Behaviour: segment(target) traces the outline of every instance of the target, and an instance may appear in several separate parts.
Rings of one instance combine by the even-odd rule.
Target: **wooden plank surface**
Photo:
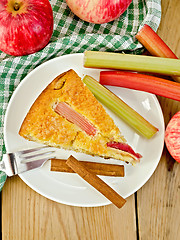
[[[54,240],[79,240],[88,239],[86,240],[102,239],[113,240],[111,239],[124,240],[129,240],[136,239],[135,211],[134,204],[134,196],[129,197],[124,207],[120,209],[112,205],[102,207],[88,208],[74,207],[68,206],[54,202],[43,197],[31,189],[18,177],[13,177],[7,181],[4,187],[2,197],[2,240]]]
[[[173,240],[180,239],[180,169],[180,165],[172,159],[165,146],[161,160],[155,172],[148,182],[138,191],[137,196],[139,236],[139,239],[146,240]],[[161,37],[177,55],[180,58],[180,0],[162,0],[162,20],[158,30],[158,33]],[[172,116],[178,111],[180,111],[180,103],[176,101],[170,100],[162,97],[158,97],[163,111],[166,125]]]
[[[179,228],[180,218],[180,184],[179,180],[180,168],[180,164],[175,163],[165,148],[162,157],[157,169],[149,181],[134,195],[128,198],[126,204],[121,210],[112,205],[103,207],[89,208],[72,207],[54,202],[43,197],[31,189],[17,176],[7,180],[2,192],[2,239],[5,240],[56,240],[54,239],[63,240],[85,240],[134,240],[138,239],[147,240],[173,240],[180,239],[180,232]],[[159,34],[180,58],[180,0],[162,0],[162,20],[158,32]],[[179,102],[162,98],[158,98],[162,107],[166,124],[175,112],[180,111],[180,106]]]

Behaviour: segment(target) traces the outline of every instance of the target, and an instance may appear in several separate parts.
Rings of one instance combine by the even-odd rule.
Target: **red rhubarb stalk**
[[[136,35],[136,37],[138,40],[151,54],[155,56],[169,58],[173,58],[178,59],[178,58],[166,44],[157,34],[149,25],[145,24],[141,29]]]
[[[101,71],[100,74],[100,83],[103,85],[108,85],[122,87],[133,89],[137,90],[144,91],[155,94],[161,96],[173,99],[174,100],[180,101],[180,83],[174,82],[161,78],[148,75],[125,71]]]
[[[83,130],[89,135],[95,135],[96,133],[96,128],[82,115],[76,111],[68,104],[64,102],[61,102],[57,104],[54,110],[57,113],[68,120],[69,121],[80,127]]]
[[[141,29],[136,35],[137,40],[154,56],[167,58],[171,58],[178,59],[178,58],[173,52],[167,45],[158,35],[151,27],[146,24],[141,28]],[[175,81],[180,82],[180,77],[178,76],[174,76],[172,77]]]

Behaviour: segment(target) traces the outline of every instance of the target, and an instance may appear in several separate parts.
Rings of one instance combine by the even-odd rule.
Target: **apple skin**
[[[166,146],[168,150],[171,155],[176,161],[180,163],[180,111],[179,111],[172,117],[168,124],[166,128],[165,135],[165,140]]]
[[[99,24],[106,23],[112,21],[116,19],[122,14],[125,12],[125,11],[129,6],[132,1],[133,0],[66,0],[67,5],[68,5],[72,12],[76,15],[81,19],[88,22]]]
[[[10,55],[19,56],[31,54],[36,52],[40,50],[45,47],[48,43],[52,35],[53,31],[53,15],[52,8],[50,4],[49,0],[1,0],[0,5],[0,50]]]

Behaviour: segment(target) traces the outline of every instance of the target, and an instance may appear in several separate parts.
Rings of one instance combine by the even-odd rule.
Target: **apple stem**
[[[20,7],[19,4],[20,3],[15,2],[14,5],[14,10],[17,11],[18,11]]]

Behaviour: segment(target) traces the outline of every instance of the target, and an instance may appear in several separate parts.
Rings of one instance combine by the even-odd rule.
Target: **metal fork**
[[[18,174],[37,168],[41,167],[46,161],[50,159],[55,157],[55,151],[52,150],[48,151],[50,150],[47,151],[48,146],[45,146],[41,147],[33,148],[29,149],[20,151],[13,153],[7,153],[3,155],[2,161],[0,161],[0,171],[1,171],[5,172],[8,176],[12,176]]]

